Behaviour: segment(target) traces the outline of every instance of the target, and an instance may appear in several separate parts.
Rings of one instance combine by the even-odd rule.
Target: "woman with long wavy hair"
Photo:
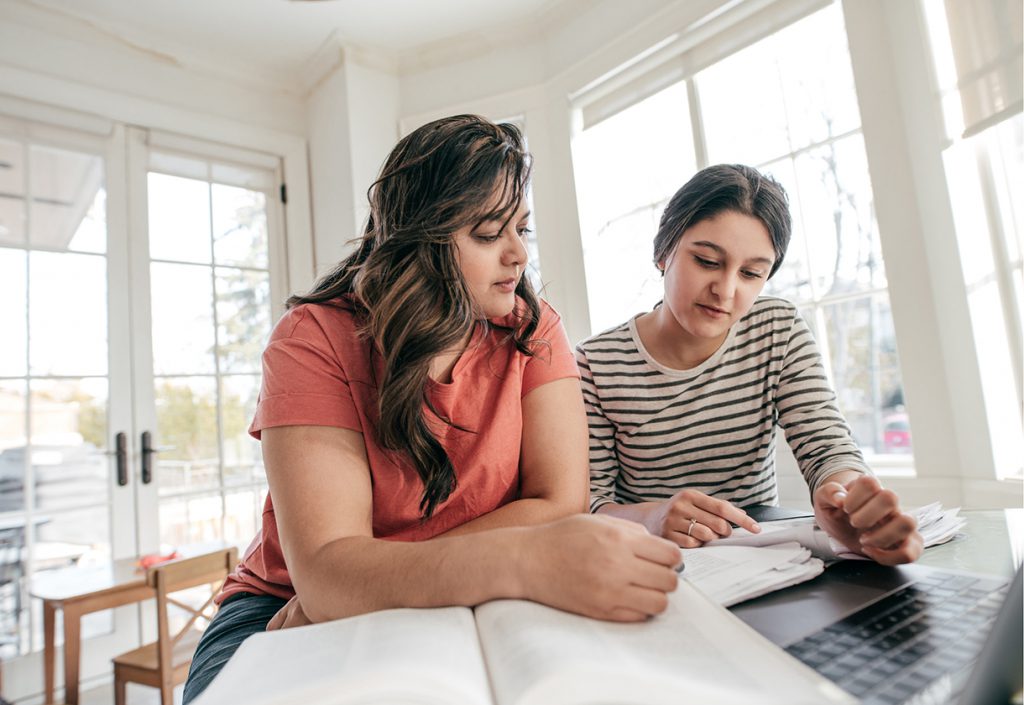
[[[525,275],[530,161],[518,128],[465,115],[437,120],[412,132],[395,147],[369,192],[370,216],[357,248],[305,296],[292,297],[264,353],[263,387],[250,433],[261,440],[269,486],[262,528],[218,597],[221,609],[196,650],[185,692],[186,704],[202,691],[247,636],[260,631],[334,619],[387,608],[473,605],[496,598],[525,598],[589,616],[622,621],[640,620],[664,610],[677,581],[678,547],[626,521],[585,515],[588,491],[587,428],[574,358],[558,314],[535,295]]]

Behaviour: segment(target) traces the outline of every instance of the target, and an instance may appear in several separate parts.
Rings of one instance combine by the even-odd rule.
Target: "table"
[[[106,564],[43,571],[31,576],[29,595],[43,600],[44,650],[44,703],[54,703],[55,675],[55,624],[57,609],[63,610],[64,638],[64,665],[65,699],[67,705],[79,705],[79,673],[81,638],[80,628],[82,615],[135,603],[154,597],[156,593],[146,584],[144,571],[138,570],[136,558],[116,560]]]
[[[138,569],[138,558],[128,558],[90,566],[80,566],[40,572],[31,577],[29,595],[43,600],[44,650],[44,704],[54,703],[56,650],[55,639],[56,611],[63,610],[65,701],[67,705],[78,705],[81,638],[81,619],[86,614],[140,602],[155,597],[155,591],[146,584],[145,571]],[[229,544],[216,542],[191,545],[177,549],[180,555],[187,557],[229,547]]]

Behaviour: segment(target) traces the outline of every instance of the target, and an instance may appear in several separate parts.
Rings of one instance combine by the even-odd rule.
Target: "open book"
[[[498,600],[475,608],[397,609],[250,637],[196,702],[200,705],[239,701],[251,705],[315,704],[332,705],[675,705],[682,703],[721,705],[745,702],[798,704],[853,703],[849,695],[777,648],[682,579],[665,613],[643,623],[625,624],[592,620],[526,601]]]

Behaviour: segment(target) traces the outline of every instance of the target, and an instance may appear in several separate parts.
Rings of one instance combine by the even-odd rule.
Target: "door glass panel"
[[[102,451],[106,444],[107,432],[108,385],[106,378],[85,378],[87,379],[33,380],[31,387],[32,466],[36,509],[42,511],[109,503],[109,463]]]
[[[102,159],[98,156],[34,146],[30,150],[30,241],[33,247],[49,250],[63,251],[73,249],[103,253],[106,249],[106,231],[103,210],[105,201]]]
[[[262,351],[272,328],[269,192],[277,182],[274,171],[232,166],[182,155],[155,152],[150,155],[151,168],[160,170],[149,175],[150,257],[150,261],[157,442],[162,448],[157,466],[161,543],[168,546],[218,539],[246,542],[256,525],[253,501],[266,482],[257,443],[246,434],[258,395]]]
[[[31,251],[29,255],[29,305],[30,369],[32,375],[102,375],[107,373],[107,310],[106,257],[94,255],[55,252]]]
[[[17,376],[24,376],[26,372],[26,316],[27,292],[26,269],[27,255],[25,251],[0,247],[0,300],[3,304],[0,308],[0,330],[4,331],[4,342],[0,346],[0,377]]]
[[[268,271],[216,267],[216,280],[219,368],[220,372],[259,372],[261,368],[261,355],[266,342],[266,335],[271,328],[270,313],[270,280]]]
[[[223,378],[221,382],[222,416],[223,421],[222,440],[224,459],[224,481],[226,485],[247,484],[262,478],[262,457],[259,443],[248,434],[248,427],[254,415],[260,387],[260,375],[231,375]]]
[[[214,373],[215,369],[214,353],[215,345],[215,333],[213,325],[213,285],[210,267],[154,262],[151,267],[152,334],[154,373],[158,375]]]
[[[26,439],[27,402],[26,385],[25,380],[0,380],[0,513],[21,510],[24,506],[25,447]]]
[[[227,264],[267,268],[268,249],[266,211],[266,196],[261,192],[219,184],[212,185],[214,255],[217,264]]]
[[[222,523],[224,519],[224,505],[220,493],[211,493],[196,496],[161,499],[160,507],[161,515],[161,543],[169,547],[177,547],[185,545],[217,541],[222,539]]]
[[[225,513],[224,540],[236,543],[247,543],[256,534],[259,525],[256,519],[260,516],[259,493],[257,489],[250,489],[245,491],[229,493],[225,495]]]
[[[150,173],[148,179],[148,192],[149,196],[148,219],[150,257],[159,260],[205,263],[211,262],[210,215],[209,185],[204,181],[154,173]]]
[[[164,447],[159,456],[159,490],[161,495],[172,494],[216,487],[220,484],[219,467],[217,405],[214,376],[202,377],[165,377],[156,379],[155,386],[159,445]]]
[[[24,146],[19,143],[0,139],[0,244],[24,245],[25,241],[25,217],[26,213],[25,202],[25,185]]]

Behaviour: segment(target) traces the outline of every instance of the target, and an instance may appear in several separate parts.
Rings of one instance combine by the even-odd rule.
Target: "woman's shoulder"
[[[786,299],[772,296],[760,296],[755,301],[750,310],[743,318],[744,328],[789,328],[799,316],[799,312],[795,304]]]
[[[328,341],[343,337],[350,337],[358,329],[358,313],[352,303],[346,296],[324,302],[316,303],[301,303],[288,309],[277,323],[271,337],[271,342],[288,339],[299,339],[309,342]]]
[[[596,350],[601,350],[611,348],[620,349],[624,347],[635,347],[631,327],[636,315],[634,317],[594,335],[578,344],[576,348],[586,354]]]

